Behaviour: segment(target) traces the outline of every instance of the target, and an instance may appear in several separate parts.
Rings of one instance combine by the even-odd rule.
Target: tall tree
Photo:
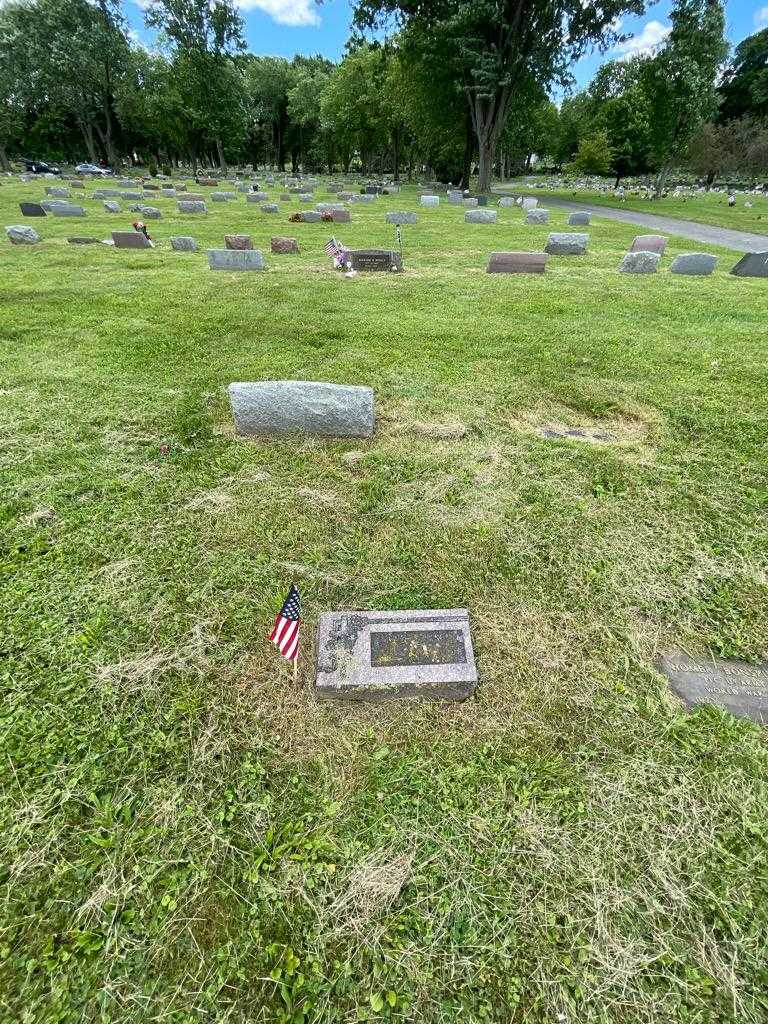
[[[221,172],[226,174],[227,168],[223,139],[233,135],[239,140],[246,128],[245,87],[241,76],[231,58],[246,48],[243,33],[243,20],[232,0],[150,0],[144,14],[147,25],[159,31],[172,50],[179,89],[187,105],[189,147],[195,172],[202,142],[209,138],[215,143]]]
[[[488,190],[499,137],[511,111],[528,93],[531,81],[546,90],[554,83],[569,82],[568,66],[594,45],[603,50],[616,43],[616,19],[625,12],[640,14],[644,9],[644,0],[607,0],[600,4],[584,3],[580,0],[355,0],[354,23],[362,30],[383,28],[392,16],[401,24],[416,23],[422,27],[426,43],[449,63],[465,94],[478,142],[479,158],[479,189]]]
[[[670,15],[672,29],[663,48],[644,66],[644,86],[651,108],[651,147],[659,168],[656,185],[656,194],[661,194],[668,174],[675,161],[682,160],[693,136],[701,124],[713,115],[717,107],[716,84],[718,72],[727,54],[728,47],[724,37],[724,12],[721,0],[676,0]]]
[[[593,102],[593,129],[606,131],[612,154],[612,167],[616,177],[616,186],[624,176],[644,174],[654,169],[652,153],[651,122],[651,106],[643,87],[642,73],[644,58],[637,57],[631,60],[609,62],[598,70],[589,88],[589,94]]]
[[[2,9],[0,21],[0,63],[13,68],[17,86],[29,104],[39,103],[41,98],[69,112],[81,130],[90,160],[97,161],[100,151],[113,163],[118,160],[114,111],[115,93],[128,62],[129,48],[117,0],[30,0],[9,4]]]
[[[749,115],[768,120],[768,27],[743,40],[736,48],[732,59],[725,70],[719,90],[720,104],[719,120],[724,121],[734,120]]]

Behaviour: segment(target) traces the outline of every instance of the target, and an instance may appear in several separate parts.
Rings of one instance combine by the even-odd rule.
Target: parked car
[[[40,174],[49,173],[59,175],[61,171],[58,165],[51,164],[45,161],[39,160],[32,158],[23,158],[22,162],[24,163],[26,171]]]
[[[110,167],[102,167],[92,163],[84,162],[75,166],[75,172],[79,174],[108,175],[113,173]]]

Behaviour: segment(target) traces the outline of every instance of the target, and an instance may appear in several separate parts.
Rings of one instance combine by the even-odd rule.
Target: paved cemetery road
[[[648,228],[658,232],[672,234],[694,241],[712,245],[723,246],[739,252],[768,252],[768,236],[718,227],[670,217],[561,199],[546,195],[507,190],[495,189],[496,194],[530,195],[538,199],[541,205],[559,206],[574,210],[583,210],[600,217]]]

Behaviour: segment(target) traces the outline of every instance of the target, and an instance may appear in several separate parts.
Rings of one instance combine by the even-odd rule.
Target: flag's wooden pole
[[[298,667],[298,650],[296,656],[294,660],[294,684],[297,685]]]

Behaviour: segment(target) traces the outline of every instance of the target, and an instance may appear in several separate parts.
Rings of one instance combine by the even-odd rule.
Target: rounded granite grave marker
[[[234,382],[228,388],[237,434],[245,435],[298,434],[304,433],[328,437],[370,437],[373,433],[375,422],[373,389],[369,387],[341,385],[332,382],[288,381]]]

